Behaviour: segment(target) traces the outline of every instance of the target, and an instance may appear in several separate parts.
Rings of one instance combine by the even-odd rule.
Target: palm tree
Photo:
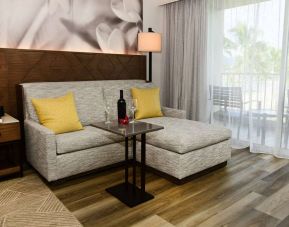
[[[254,28],[251,28],[244,24],[240,23],[235,27],[229,31],[232,35],[232,39],[226,38],[224,40],[224,53],[234,58],[234,64],[230,67],[225,70],[232,72],[256,74],[262,74],[264,78],[270,73],[275,73],[279,72],[280,68],[281,51],[274,47],[270,46],[266,43],[259,40],[260,36],[262,32]]]

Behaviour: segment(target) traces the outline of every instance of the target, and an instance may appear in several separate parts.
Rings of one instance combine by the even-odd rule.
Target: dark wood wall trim
[[[108,80],[141,79],[146,80],[146,57],[141,55],[122,55],[114,54],[92,53],[69,52],[59,51],[31,50],[10,49],[0,48],[0,105],[4,105],[6,112],[16,117],[20,117],[21,115],[20,105],[17,106],[17,102],[16,85],[27,82],[49,82],[72,81]]]

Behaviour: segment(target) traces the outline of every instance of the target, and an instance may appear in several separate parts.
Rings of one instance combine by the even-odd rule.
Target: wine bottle
[[[118,121],[120,122],[121,119],[125,119],[126,115],[126,102],[123,97],[123,90],[120,90],[120,99],[119,99],[117,104],[118,110]]]

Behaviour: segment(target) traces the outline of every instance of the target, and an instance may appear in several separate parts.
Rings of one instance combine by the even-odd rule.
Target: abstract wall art
[[[5,48],[33,49],[90,52],[116,53],[121,54],[133,54],[137,52],[137,36],[138,32],[142,31],[143,14],[142,12],[143,4],[142,0],[24,0],[0,0],[0,47]]]

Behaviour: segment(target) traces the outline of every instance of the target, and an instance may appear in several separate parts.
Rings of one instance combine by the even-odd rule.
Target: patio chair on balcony
[[[239,119],[238,123],[237,134],[237,139],[241,138],[240,137],[240,133],[243,117],[243,105],[242,88],[240,87],[230,87],[214,86],[213,89],[213,105],[219,107],[218,111],[214,112],[214,117],[218,117],[222,119],[220,120],[225,123],[229,121],[229,118],[235,118]]]

